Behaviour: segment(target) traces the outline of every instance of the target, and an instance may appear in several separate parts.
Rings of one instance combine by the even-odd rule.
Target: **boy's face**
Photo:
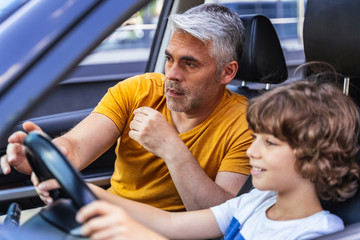
[[[254,141],[247,151],[252,167],[251,171],[253,184],[257,189],[275,191],[280,194],[295,191],[304,187],[308,187],[312,185],[308,179],[305,179],[296,171],[295,166],[296,158],[293,150],[287,143],[276,138],[273,135],[257,133],[254,136]]]
[[[215,102],[222,97],[223,90],[220,77],[216,72],[216,61],[209,54],[209,46],[198,39],[189,34],[174,32],[171,37],[169,44],[165,52],[166,56],[165,73],[166,78],[165,83],[165,94],[168,108],[173,111],[180,112],[195,113],[199,111],[206,111],[207,108],[212,108]]]

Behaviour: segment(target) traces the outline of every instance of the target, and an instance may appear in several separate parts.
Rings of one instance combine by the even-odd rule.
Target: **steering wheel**
[[[31,132],[26,136],[24,143],[28,150],[28,155],[34,155],[28,160],[38,178],[42,181],[53,177],[58,181],[62,188],[72,200],[77,208],[80,208],[88,204],[97,199],[95,196],[85,183],[79,173],[62,153],[51,141],[49,137],[42,133],[38,132]]]
[[[83,180],[80,174],[73,166],[60,150],[52,143],[50,138],[43,133],[34,131],[28,134],[24,141],[24,144],[27,148],[27,156],[29,156],[28,160],[33,170],[41,182],[42,181],[51,178],[55,178],[70,199],[58,199],[52,204],[43,209],[40,213],[23,224],[24,227],[33,228],[39,227],[39,225],[52,225],[68,234],[77,227],[81,225],[75,221],[75,215],[77,210],[97,199],[94,193],[89,188]]]

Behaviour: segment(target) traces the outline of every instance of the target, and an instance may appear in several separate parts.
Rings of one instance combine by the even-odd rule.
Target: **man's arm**
[[[88,165],[114,144],[117,139],[120,135],[120,132],[116,125],[110,119],[103,115],[95,113],[92,113],[67,133],[53,140],[53,141],[68,158],[79,171]],[[4,174],[9,174],[12,165],[17,171],[27,174],[31,174],[32,170],[26,159],[25,152],[25,148],[23,142],[26,136],[25,132],[20,131],[13,134],[9,137],[9,143],[7,149],[7,154],[1,158],[1,167],[4,173]],[[42,200],[47,203],[53,202],[49,195],[49,191],[59,187],[58,183],[54,180],[50,180],[40,183],[33,173],[31,178],[37,192]],[[23,125],[25,131],[29,132],[34,131],[41,131],[40,127],[31,122],[25,122]]]
[[[169,150],[173,153],[166,158],[166,162],[172,178],[177,189],[187,210],[203,209],[220,204],[231,198],[235,197],[237,193],[248,177],[242,174],[231,172],[219,172],[216,177],[215,182],[211,179],[209,177],[201,167],[184,143],[181,149],[180,146],[180,142],[175,149]]]
[[[147,108],[143,108],[137,111],[133,120],[130,124],[130,129],[129,136],[140,144],[149,151],[163,159],[168,167],[172,179],[187,210],[205,209],[219,204],[229,199],[234,197],[247,178],[246,175],[230,172],[219,172],[216,177],[215,182],[206,174],[185,144],[180,138],[175,130],[160,113],[153,109]]]
[[[67,133],[53,140],[56,145],[66,149],[68,158],[78,170],[82,170],[113,145],[120,136],[120,131],[112,120],[104,115],[96,113],[92,113]]]
[[[67,133],[53,140],[54,144],[64,153],[76,168],[80,170],[84,168],[114,144],[117,139],[120,135],[120,131],[112,120],[102,114],[92,113],[76,126]],[[1,160],[1,166],[4,173],[6,174],[10,173],[10,166],[12,166],[19,171],[26,174],[30,174],[32,171],[26,159],[25,150],[23,143],[27,135],[24,131],[17,131],[8,138],[7,155],[3,156]],[[37,131],[42,131],[40,127],[31,122],[24,122],[23,127],[26,132]]]

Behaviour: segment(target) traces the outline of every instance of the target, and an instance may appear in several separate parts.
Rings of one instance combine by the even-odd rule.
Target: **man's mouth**
[[[174,89],[168,89],[168,92],[172,93],[170,94],[182,95],[184,94]]]
[[[185,95],[183,90],[181,89],[175,88],[172,86],[168,86],[166,90],[169,96],[173,96],[173,97]]]

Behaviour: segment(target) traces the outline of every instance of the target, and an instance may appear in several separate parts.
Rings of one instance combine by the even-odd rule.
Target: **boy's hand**
[[[126,239],[141,240],[145,239],[158,240],[162,240],[166,239],[132,219],[122,208],[103,201],[96,201],[80,209],[77,214],[76,219],[79,223],[83,223],[82,230],[83,235],[92,239]]]

